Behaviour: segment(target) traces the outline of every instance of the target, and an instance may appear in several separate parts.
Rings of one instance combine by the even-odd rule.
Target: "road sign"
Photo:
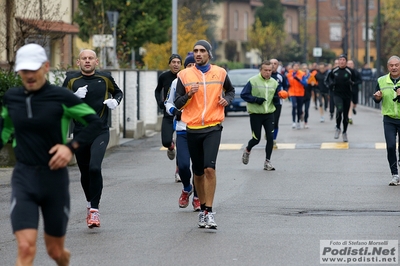
[[[314,47],[313,50],[313,56],[316,57],[321,57],[322,55],[322,48],[320,47]]]
[[[114,39],[113,35],[109,34],[104,34],[106,35],[93,35],[93,46],[96,47],[114,47]]]

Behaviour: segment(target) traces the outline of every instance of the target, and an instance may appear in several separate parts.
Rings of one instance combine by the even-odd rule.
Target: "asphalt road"
[[[349,144],[334,139],[334,122],[325,117],[325,123],[320,123],[318,112],[310,107],[309,129],[296,130],[291,128],[290,102],[285,102],[283,107],[278,138],[278,149],[274,150],[271,159],[277,171],[268,172],[263,169],[265,139],[253,149],[248,166],[241,163],[242,150],[251,136],[248,116],[243,113],[230,115],[226,118],[217,163],[217,187],[214,205],[218,230],[197,229],[197,215],[191,208],[181,209],[177,206],[182,185],[174,182],[174,163],[167,158],[165,150],[161,148],[160,132],[144,139],[128,141],[108,151],[103,163],[104,189],[100,208],[101,228],[89,230],[85,224],[86,204],[79,180],[79,172],[76,166],[70,166],[71,215],[67,235],[66,245],[72,252],[71,265],[279,265],[320,265],[320,240],[398,240],[400,232],[399,206],[400,188],[388,186],[391,177],[386,157],[381,114],[379,110],[362,107],[357,108],[358,112],[348,130]],[[16,244],[9,221],[10,169],[1,169],[0,174],[0,265],[14,265],[16,253]],[[55,265],[46,254],[42,237],[42,223],[35,265]]]

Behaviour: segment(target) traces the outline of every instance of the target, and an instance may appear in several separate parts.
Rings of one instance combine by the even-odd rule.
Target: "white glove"
[[[77,97],[81,98],[85,98],[87,91],[88,93],[87,86],[89,85],[86,85],[82,87],[79,87],[75,93],[74,93]]]
[[[106,104],[108,107],[109,108],[112,110],[113,110],[118,106],[118,102],[114,99],[108,99],[104,101],[103,104]]]

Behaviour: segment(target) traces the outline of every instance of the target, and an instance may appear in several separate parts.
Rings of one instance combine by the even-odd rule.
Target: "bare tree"
[[[5,10],[6,18],[0,28],[1,29],[6,29],[0,31],[0,50],[6,50],[6,64],[8,65],[9,71],[12,71],[15,62],[15,54],[17,49],[26,43],[34,42],[48,48],[52,40],[62,38],[63,34],[59,33],[55,33],[54,27],[57,27],[57,23],[62,26],[61,20],[64,14],[66,14],[67,10],[61,10],[61,0],[57,1],[43,0],[18,0],[18,4],[16,0],[7,0],[2,7],[0,4],[0,9]]]

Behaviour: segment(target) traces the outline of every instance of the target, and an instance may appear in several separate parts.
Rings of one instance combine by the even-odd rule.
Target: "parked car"
[[[245,86],[249,79],[250,78],[258,74],[259,73],[259,69],[252,69],[248,68],[250,69],[236,69],[230,70],[227,72],[232,84],[235,89],[235,96],[231,104],[225,107],[225,115],[228,115],[228,112],[240,112],[247,111],[246,107],[247,105],[245,101],[240,97],[240,95],[244,86]]]

